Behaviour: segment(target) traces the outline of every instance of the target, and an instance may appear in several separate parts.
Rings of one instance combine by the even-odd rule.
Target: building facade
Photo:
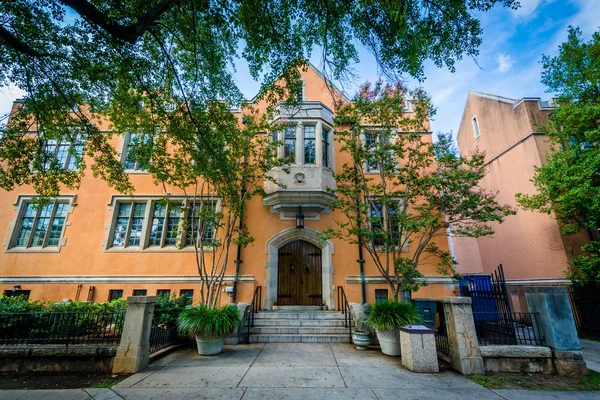
[[[136,189],[134,197],[119,194],[87,170],[77,191],[65,190],[60,197],[38,209],[30,203],[35,193],[31,187],[22,187],[10,192],[0,191],[0,241],[5,245],[0,255],[0,290],[8,294],[28,294],[31,299],[103,301],[135,295],[155,295],[167,291],[187,294],[199,301],[195,252],[190,241],[179,249],[170,233],[182,218],[191,217],[158,202],[166,196],[173,201],[179,201],[177,190],[158,187],[144,168],[128,156],[128,146],[134,134],[113,135],[113,144],[120,153],[123,165]],[[276,116],[285,121],[285,129],[281,130],[278,139],[283,142],[278,155],[294,159],[288,172],[276,168],[270,172],[280,185],[265,182],[266,197],[253,197],[246,205],[245,213],[248,230],[255,239],[253,244],[241,249],[236,301],[251,301],[255,288],[261,285],[265,309],[277,304],[323,305],[335,309],[337,288],[344,288],[349,301],[361,302],[362,284],[357,246],[340,240],[322,241],[317,234],[333,225],[337,216],[327,207],[334,196],[326,190],[336,185],[332,173],[345,162],[333,132],[333,97],[325,79],[314,67],[303,71],[303,102],[292,114],[283,104],[277,105]],[[430,284],[413,296],[437,298],[453,293],[455,285],[451,278],[439,276],[434,263],[420,267]],[[364,267],[367,302],[388,296],[388,286],[368,258]],[[236,257],[230,257],[219,303],[224,304],[232,301],[231,289],[236,269]],[[56,143],[54,148],[57,158],[68,168],[74,166],[68,155],[69,146],[80,152],[82,143]],[[297,229],[295,217],[300,206],[305,217],[304,229]],[[435,239],[440,248],[448,249],[447,237],[443,235]],[[430,128],[426,126],[425,140],[431,140]],[[266,104],[256,103],[255,107],[264,110]],[[219,235],[219,231],[206,233]],[[108,130],[108,124],[100,129]]]
[[[561,234],[556,220],[550,215],[519,209],[515,199],[516,193],[535,194],[535,188],[531,180],[537,167],[543,165],[550,149],[546,136],[539,132],[539,126],[547,121],[547,117],[552,110],[551,104],[538,98],[513,99],[471,91],[466,102],[457,138],[460,153],[465,155],[477,151],[485,151],[487,174],[480,185],[486,189],[499,192],[497,198],[500,203],[512,205],[518,210],[517,214],[494,226],[495,232],[494,236],[475,239],[452,237],[453,252],[458,262],[457,271],[462,274],[475,273],[489,274],[502,264],[516,310],[523,309],[521,286],[564,284],[568,283],[565,277],[569,260],[578,254],[579,247],[590,239],[583,233],[566,236]]]

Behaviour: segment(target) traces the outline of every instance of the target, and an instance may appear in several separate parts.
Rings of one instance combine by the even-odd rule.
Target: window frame
[[[298,140],[297,124],[289,124],[284,127],[283,132],[283,159],[288,159],[292,165],[297,163],[296,157]],[[293,145],[293,149],[288,156],[288,139]],[[291,133],[292,129],[294,134],[293,139],[287,137],[288,129]]]
[[[116,300],[124,298],[123,297],[124,293],[123,289],[109,289],[108,300],[106,301],[112,301]],[[118,297],[113,298],[113,294],[117,292],[120,292],[120,296]]]
[[[372,147],[367,147],[368,137],[373,135],[378,129],[371,127],[363,130],[362,135],[362,143],[364,147],[367,150]],[[366,174],[380,174],[381,172],[378,164],[375,169],[371,169],[369,165],[369,160],[366,160],[363,166],[363,168]],[[381,142],[383,135],[377,132],[377,136],[374,140],[374,146],[377,147]],[[396,140],[392,131],[387,137],[388,143],[394,144]],[[396,160],[397,166],[398,168],[400,165],[400,160]],[[396,134],[400,134],[398,131]]]
[[[76,153],[82,160],[85,150],[86,142],[84,133],[75,133],[75,141],[71,140],[67,141],[68,138],[61,138],[60,140],[54,139],[44,139],[44,154],[50,153],[48,150],[49,146],[53,146],[52,157],[47,160],[44,159],[43,167],[45,171],[50,167],[47,165],[57,158],[61,146],[67,146],[67,150],[65,159],[60,168],[66,171],[78,171],[77,166],[70,167],[73,158],[77,162]],[[81,147],[81,151],[71,150],[77,147]]]
[[[121,154],[121,163],[125,172],[129,174],[148,174],[147,167],[143,168],[139,165],[139,162],[135,159],[133,160],[134,164],[134,168],[126,168],[130,148],[131,138],[132,135],[142,135],[140,136],[148,135],[153,142],[155,140],[154,135],[149,133],[135,132],[126,132],[123,137],[122,143]]]
[[[322,155],[321,163],[322,167],[327,168],[331,168],[331,158],[330,154],[331,150],[331,138],[332,130],[322,125],[321,130],[321,138],[322,144],[321,149]]]
[[[473,132],[474,138],[477,139],[481,136],[480,125],[478,119],[476,115],[474,115],[471,119]]]
[[[110,221],[107,226],[105,240],[103,244],[105,252],[191,252],[195,251],[193,245],[186,245],[187,232],[181,232],[178,236],[175,246],[164,246],[150,245],[150,239],[152,222],[154,213],[154,205],[166,197],[164,196],[133,196],[113,195],[108,205],[111,213]],[[139,246],[125,245],[123,246],[113,246],[119,207],[121,203],[142,203],[146,204],[144,219],[142,223],[142,228]],[[182,210],[180,216],[180,223],[187,221],[188,215],[187,200],[182,197],[173,196],[168,199],[172,202],[178,202],[182,204]],[[205,203],[212,202],[215,209],[218,213],[222,208],[222,199],[217,197],[213,199],[206,199]],[[130,229],[132,212],[130,211],[128,226],[126,233],[126,245],[128,241]],[[213,246],[203,246],[204,252],[209,252],[213,251]],[[217,230],[213,227],[212,238],[218,238]],[[160,242],[164,244],[164,235]],[[163,226],[163,233],[165,228],[167,226]]]
[[[66,227],[71,225],[71,221],[69,221],[69,217],[72,213],[76,204],[75,199],[77,195],[61,195],[51,200],[54,205],[42,246],[31,246],[36,226],[39,219],[39,209],[37,210],[32,225],[32,229],[29,237],[27,246],[15,246],[17,235],[20,230],[25,211],[26,205],[32,203],[36,195],[19,195],[16,202],[13,204],[16,215],[10,225],[9,240],[5,242],[5,252],[59,252],[66,242],[65,233]],[[54,221],[56,210],[56,204],[67,204],[66,213],[64,217],[65,218],[58,240],[57,246],[47,246],[47,242],[52,228],[52,222]]]
[[[368,198],[367,201],[369,205],[369,210],[372,210],[373,205],[377,204],[381,205],[382,209],[382,214],[381,218],[384,225],[386,224],[386,214],[384,210],[385,205],[381,204],[381,202],[376,198]],[[383,244],[373,243],[376,251],[379,252],[383,251]],[[400,206],[404,199],[395,197],[391,199]],[[399,251],[403,252],[408,252],[409,243],[407,242],[404,247]],[[373,225],[372,221],[369,221],[369,228],[372,232],[373,228]],[[398,246],[394,246],[394,250],[398,252]],[[372,214],[370,214],[370,218],[372,218]],[[404,238],[407,235],[404,233]]]
[[[147,289],[133,289],[132,294],[132,296],[147,296]],[[143,294],[138,294],[138,292],[143,292]]]
[[[307,125],[303,123],[302,132],[303,132],[302,139],[302,148],[303,160],[302,164],[305,165],[311,165],[309,166],[317,165],[317,125],[308,123]],[[312,142],[313,149],[314,153],[314,160],[311,162],[307,162],[307,155],[306,151],[307,147],[307,141]],[[313,137],[306,139],[306,128],[312,128],[313,132]]]

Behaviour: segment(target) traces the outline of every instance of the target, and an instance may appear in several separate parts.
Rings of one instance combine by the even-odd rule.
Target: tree
[[[339,210],[344,217],[326,232],[326,237],[334,237],[364,246],[373,262],[390,287],[394,297],[398,299],[402,291],[415,291],[426,283],[419,268],[425,262],[434,263],[442,274],[454,275],[454,261],[450,253],[439,246],[435,239],[448,234],[479,237],[493,234],[492,222],[502,222],[505,217],[515,213],[510,206],[497,204],[495,193],[486,192],[478,186],[485,173],[483,153],[465,157],[458,156],[450,135],[442,135],[436,145],[425,139],[424,125],[432,111],[430,100],[422,90],[410,91],[400,84],[393,86],[380,82],[373,84],[366,83],[352,102],[336,101],[335,134],[341,145],[341,152],[351,161],[344,164],[340,172],[335,174],[337,198],[330,207],[335,210]],[[404,107],[409,98],[414,113],[406,113]]]
[[[575,281],[586,282],[600,280],[600,174],[600,34],[596,31],[589,42],[583,42],[580,29],[570,27],[567,41],[559,46],[559,53],[556,57],[544,56],[542,60],[543,65],[542,82],[548,87],[548,91],[559,94],[558,106],[550,115],[547,123],[540,127],[540,131],[547,135],[551,148],[544,165],[536,168],[532,181],[538,193],[529,195],[517,194],[517,200],[522,208],[552,214],[557,220],[564,235],[574,234],[584,230],[588,230],[591,242],[581,247],[585,253],[576,257],[570,262],[571,270],[568,276]]]

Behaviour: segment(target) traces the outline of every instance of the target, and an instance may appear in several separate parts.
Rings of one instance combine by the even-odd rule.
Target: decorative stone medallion
[[[304,173],[300,172],[299,172],[295,174],[293,178],[295,184],[302,184],[306,183],[306,176]]]

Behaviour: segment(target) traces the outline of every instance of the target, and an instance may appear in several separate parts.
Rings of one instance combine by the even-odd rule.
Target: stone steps
[[[250,328],[249,343],[350,343],[348,328],[345,325],[343,313],[334,311],[318,311],[308,310],[296,311],[287,310],[283,311],[263,311],[254,315],[254,326]]]

